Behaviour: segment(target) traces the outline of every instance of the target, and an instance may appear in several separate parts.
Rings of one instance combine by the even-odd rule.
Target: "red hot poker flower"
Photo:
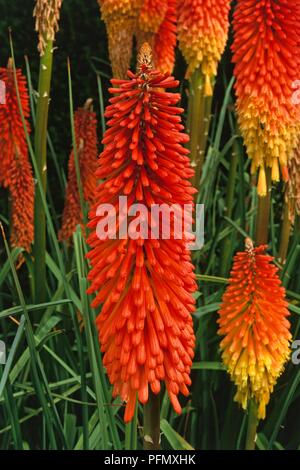
[[[179,45],[188,64],[187,74],[189,78],[197,68],[200,67],[205,77],[206,94],[212,94],[211,85],[212,80],[217,73],[217,67],[226,44],[229,25],[228,17],[230,8],[230,0],[178,0],[178,35]]]
[[[77,149],[82,187],[84,200],[90,205],[94,202],[95,193],[97,184],[97,178],[96,174],[98,153],[97,128],[97,122],[96,115],[92,109],[92,99],[86,100],[85,107],[77,109],[74,115],[74,123]],[[63,221],[59,236],[59,240],[69,240],[76,229],[76,226],[82,222],[82,213],[80,205],[80,199],[77,181],[76,169],[74,155],[74,151],[72,150],[69,161],[68,172],[68,183],[66,191],[66,197],[63,215]]]
[[[138,18],[143,0],[98,0],[99,5],[101,10],[101,14],[106,25],[108,36],[109,54],[114,77],[122,78],[126,77],[126,73],[130,64],[132,50],[133,36],[136,30]]]
[[[89,258],[92,268],[89,274],[91,285],[88,292],[97,294],[92,304],[94,308],[102,304],[102,310],[97,319],[101,349],[104,354],[104,362],[110,381],[114,385],[113,394],[118,395],[126,402],[125,421],[132,420],[137,399],[144,404],[148,401],[149,387],[156,395],[160,390],[160,382],[164,381],[175,410],[180,413],[181,409],[177,396],[180,392],[187,396],[195,341],[191,313],[195,309],[192,294],[196,289],[193,267],[185,239],[174,239],[174,234],[168,239],[151,239],[140,235],[137,240],[127,237],[123,239],[98,239],[95,228],[103,218],[96,214],[101,204],[111,203],[118,210],[119,196],[128,196],[128,209],[136,202],[143,204],[148,212],[154,204],[192,204],[194,191],[189,180],[193,174],[184,144],[189,139],[183,132],[180,115],[184,110],[175,106],[180,98],[179,94],[166,92],[161,89],[178,87],[178,82],[174,78],[151,69],[149,46],[144,45],[139,57],[139,68],[136,74],[128,72],[129,80],[112,80],[111,98],[105,114],[108,119],[108,129],[103,138],[104,150],[100,156],[97,176],[104,180],[98,187],[95,206],[91,212],[89,226],[92,231],[88,241],[91,247]]]
[[[285,181],[288,176],[288,161],[296,147],[299,133],[299,106],[293,103],[294,84],[299,77],[300,59],[300,0],[238,0],[234,16],[233,25],[234,31],[233,54],[233,60],[235,64],[234,72],[236,79],[237,108],[240,129],[243,136],[249,157],[252,161],[252,174],[259,170],[258,185],[258,194],[264,197],[267,193],[266,168],[271,168],[273,182],[280,180],[280,172]]]
[[[177,5],[177,0],[168,0],[168,5],[164,20],[161,24],[158,31],[155,35],[154,40],[154,59],[155,67],[163,73],[167,72],[171,74],[174,67],[175,59],[175,50],[177,38],[176,33],[177,27],[176,29],[177,15],[176,11]]]
[[[165,17],[167,11],[168,5],[168,0],[143,0],[142,8],[141,9],[138,20],[138,27],[137,36],[138,44],[141,45],[146,41],[153,47],[154,43],[155,34],[158,33],[160,27]]]
[[[288,206],[289,219],[293,225],[294,224],[296,213],[299,217],[300,213],[300,139],[298,139],[298,143],[296,148],[294,152],[291,156],[289,160],[289,178],[286,189],[285,194],[285,201]]]
[[[278,378],[283,371],[285,363],[289,357],[290,325],[287,319],[289,313],[287,309],[288,304],[285,299],[285,291],[277,274],[277,268],[272,262],[274,258],[264,253],[267,247],[263,245],[254,248],[251,240],[246,238],[246,251],[236,254],[228,287],[225,292],[219,314],[219,334],[224,337],[221,343],[222,358],[237,389],[235,400],[241,404],[243,408],[247,409],[248,400],[253,398],[258,406],[258,418],[264,419],[266,406]]]
[[[10,195],[12,202],[12,214],[11,212],[12,224],[10,229],[11,235],[11,245],[14,246],[22,247],[29,252],[34,235],[34,227],[33,223],[34,209],[34,183],[31,166],[29,160],[25,133],[19,109],[18,101],[15,87],[14,74],[11,61],[9,61],[7,68],[0,68],[0,80],[4,81],[6,89],[6,100],[5,104],[0,104],[0,184],[9,189]],[[29,116],[29,99],[26,84],[26,80],[22,73],[18,68],[16,71],[22,109],[25,117],[28,132],[30,132],[30,128],[28,120]]]
[[[0,80],[4,82],[6,91],[5,96],[5,103],[0,105],[0,134],[1,156],[1,162],[0,183],[7,187],[9,184],[9,179],[8,172],[12,161],[16,152],[27,156],[27,151],[26,138],[19,110],[18,102],[15,87],[14,76],[11,59],[8,64],[7,68],[0,68]],[[26,121],[29,117],[29,101],[25,78],[22,74],[21,70],[17,69],[16,71],[22,108]],[[30,133],[29,123],[27,121],[27,128]]]

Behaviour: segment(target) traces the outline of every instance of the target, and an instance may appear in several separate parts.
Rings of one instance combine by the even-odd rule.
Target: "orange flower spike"
[[[290,324],[287,318],[289,314],[285,297],[285,291],[277,274],[277,268],[272,262],[274,258],[264,253],[267,247],[262,245],[254,249],[251,239],[246,239],[246,251],[235,254],[229,285],[226,289],[219,312],[219,334],[225,338],[221,341],[222,359],[234,383],[237,387],[235,399],[245,410],[249,399],[254,398],[258,406],[258,419],[264,419],[267,405],[274,387],[283,370],[290,353],[289,343],[291,339]]]
[[[7,188],[10,192],[11,204],[11,245],[21,247],[30,253],[31,245],[34,235],[33,217],[34,211],[34,182],[31,165],[29,159],[26,137],[20,113],[15,85],[13,69],[11,59],[8,64],[7,68],[0,68],[0,79],[5,83],[6,91],[6,100],[5,104],[0,104],[0,184]],[[22,74],[21,70],[17,69],[16,72],[21,104],[28,132],[30,132],[30,126],[28,120],[30,112],[29,100],[25,77]]]
[[[258,192],[260,196],[266,196],[266,167],[272,168],[272,181],[279,181],[281,169],[282,178],[286,180],[288,175],[287,171],[288,161],[296,145],[299,131],[299,108],[293,102],[293,82],[299,78],[300,58],[300,0],[239,0],[234,15],[233,26],[234,30],[233,59],[235,66],[234,72],[236,79],[235,87],[237,96],[237,106],[239,125],[242,133],[249,157],[252,161],[252,172],[259,170]]]
[[[76,144],[79,162],[81,180],[84,200],[90,205],[94,202],[95,193],[97,184],[97,178],[96,173],[98,152],[97,129],[97,122],[96,115],[92,109],[92,100],[89,98],[83,108],[79,108],[74,115],[74,123],[76,139]],[[68,170],[68,182],[66,190],[66,197],[64,210],[62,220],[62,226],[59,235],[59,239],[67,241],[71,238],[76,229],[77,225],[82,223],[82,213],[80,205],[79,189],[78,188],[74,152],[72,149],[69,161]]]
[[[15,90],[14,74],[11,60],[10,59],[7,68],[0,68],[0,80],[4,82],[6,90],[5,97],[5,104],[0,104],[0,159],[1,163],[0,182],[4,187],[8,186],[10,181],[9,170],[12,161],[16,153],[22,153],[27,155],[27,149],[26,138],[19,109],[17,97]],[[26,83],[26,79],[23,75],[20,69],[16,69],[16,73],[23,113],[26,120],[28,132],[30,132],[30,128],[28,120],[30,112],[28,93]]]
[[[177,0],[168,0],[168,7],[163,21],[160,26],[158,31],[155,35],[154,40],[154,59],[155,67],[159,70],[164,73],[172,73],[174,67],[175,61],[175,50],[177,38],[176,36],[177,30],[177,15],[176,11],[177,7]]]
[[[178,87],[178,82],[172,77],[152,69],[149,46],[144,45],[139,55],[137,73],[128,72],[129,80],[112,80],[111,98],[105,114],[108,119],[108,127],[103,140],[105,147],[99,159],[98,179],[105,180],[98,186],[95,205],[90,214],[89,226],[92,232],[88,240],[91,250],[88,256],[92,268],[88,277],[91,283],[88,293],[97,293],[92,304],[94,308],[103,305],[97,320],[101,349],[104,354],[104,362],[110,381],[114,385],[113,396],[119,395],[126,403],[125,422],[131,421],[137,399],[144,404],[148,401],[149,387],[156,395],[160,390],[160,382],[164,381],[175,410],[180,413],[181,409],[177,396],[180,392],[187,396],[195,341],[191,313],[195,308],[192,293],[197,289],[194,273],[194,269],[185,239],[174,239],[174,230],[169,239],[143,237],[141,233],[138,239],[129,238],[129,234],[123,239],[98,238],[96,230],[103,219],[96,210],[102,204],[112,203],[117,212],[117,226],[124,218],[124,211],[119,217],[119,196],[127,196],[128,210],[136,201],[144,205],[149,214],[152,204],[192,204],[194,191],[189,180],[193,174],[187,151],[183,144],[189,139],[183,132],[180,115],[184,110],[175,106],[180,98],[179,94],[162,91],[164,89]]]
[[[139,45],[146,41],[153,47],[154,45],[155,36],[158,32],[160,27],[162,24],[167,12],[168,6],[168,0],[143,0],[143,3],[138,20],[138,31],[137,36]]]
[[[30,252],[32,243],[34,238],[34,191],[35,191],[31,165],[28,158],[21,154],[19,154],[12,160],[11,167],[9,172],[10,176],[10,185],[9,185],[11,201],[11,215],[10,242],[12,247],[22,247],[25,251]]]
[[[209,94],[210,83],[212,78],[217,74],[217,67],[226,44],[228,35],[229,22],[228,18],[230,7],[230,0],[178,0],[178,33],[179,45],[188,64],[187,76],[190,77],[195,70],[200,67],[205,77],[207,90],[207,94]]]
[[[114,77],[119,78],[125,78],[127,71],[130,66],[132,51],[133,36],[136,30],[138,17],[142,4],[142,0],[98,0],[104,22],[105,20],[108,35],[109,53]]]
[[[285,201],[288,206],[289,214],[289,219],[293,225],[295,220],[295,214],[300,215],[300,146],[300,140],[298,140],[298,144],[293,154],[289,160],[289,178],[286,189],[285,194]]]

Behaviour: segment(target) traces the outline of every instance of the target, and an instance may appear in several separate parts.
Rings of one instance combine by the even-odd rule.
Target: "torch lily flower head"
[[[141,6],[142,6],[142,0],[98,0],[100,7],[103,20],[105,21],[108,35],[110,62],[112,63],[113,76],[119,78],[125,78],[129,67],[132,53],[132,48],[133,36],[136,30],[137,21]]]
[[[289,331],[290,325],[287,319],[289,313],[287,309],[288,304],[285,299],[285,291],[277,274],[277,269],[272,262],[273,258],[265,253],[267,247],[263,245],[254,248],[251,240],[246,238],[246,251],[235,254],[229,285],[226,289],[219,312],[219,334],[224,337],[221,342],[222,358],[234,383],[237,387],[235,399],[246,410],[249,399],[253,398],[258,406],[258,418],[264,419],[266,407],[278,378],[283,371],[285,363],[289,357],[289,343],[291,339],[291,335]]]
[[[9,189],[11,201],[11,225],[10,230],[11,236],[10,240],[12,246],[22,247],[29,252],[33,241],[34,233],[33,217],[34,213],[34,182],[31,167],[28,156],[28,149],[26,140],[26,136],[21,117],[16,91],[12,61],[10,60],[7,68],[0,68],[0,80],[4,82],[6,90],[5,97],[5,104],[0,104],[0,184]],[[17,69],[16,74],[21,104],[28,132],[30,132],[30,128],[28,120],[29,116],[29,99],[26,84],[26,80],[21,71]]]
[[[159,70],[164,73],[172,73],[174,67],[175,59],[175,50],[177,38],[176,36],[177,28],[177,0],[168,0],[167,10],[163,21],[154,37],[154,51],[153,49],[155,67]]]
[[[11,212],[10,243],[12,247],[22,247],[25,251],[30,252],[34,237],[34,183],[31,166],[28,158],[24,158],[23,154],[16,154],[11,164],[10,173],[10,183],[9,187],[11,202]]]
[[[153,48],[155,34],[158,33],[160,27],[166,15],[168,4],[168,0],[143,0],[143,4],[139,15],[138,22],[137,34],[138,45],[142,45],[146,40]]]
[[[289,179],[287,183],[287,187],[285,193],[285,199],[288,206],[289,214],[289,219],[293,225],[295,218],[295,214],[300,215],[300,154],[299,139],[297,146],[288,163]]]
[[[74,121],[77,155],[79,164],[80,176],[84,201],[91,205],[94,201],[95,194],[97,183],[97,178],[96,174],[98,153],[97,144],[97,120],[92,108],[92,100],[88,98],[84,107],[77,110],[74,115]],[[68,170],[68,184],[67,184],[65,205],[62,220],[63,220],[61,229],[59,233],[59,239],[67,241],[72,237],[77,225],[82,223],[83,214],[81,208],[75,161],[74,154],[74,150],[72,150],[69,161]]]
[[[229,23],[228,18],[230,7],[230,0],[178,0],[178,33],[179,45],[188,64],[187,76],[190,77],[195,70],[200,67],[205,77],[205,81],[207,92],[206,94],[212,94],[211,83],[212,79],[217,73],[217,67],[226,44],[228,33]]]
[[[61,4],[62,6],[62,0],[36,0],[36,4],[34,10],[34,15],[36,19],[35,29],[39,34],[39,41],[38,48],[41,56],[44,54],[46,45],[48,41],[52,41],[55,39],[55,35],[59,29],[59,23]]]
[[[260,196],[266,196],[266,167],[271,168],[272,180],[277,182],[280,178],[280,169],[283,179],[287,180],[288,174],[287,167],[289,158],[292,154],[297,142],[297,136],[299,132],[299,107],[293,103],[293,83],[298,77],[300,61],[300,0],[294,0],[286,1],[282,0],[238,0],[233,23],[234,30],[233,59],[235,66],[234,72],[236,79],[237,108],[239,124],[249,157],[252,161],[252,173],[259,169],[258,192]]]
[[[193,174],[187,150],[183,145],[189,139],[183,131],[180,115],[184,110],[175,106],[179,99],[179,94],[163,90],[179,86],[173,77],[152,69],[149,45],[144,45],[139,55],[137,73],[128,72],[129,80],[112,79],[111,98],[105,114],[108,119],[108,126],[103,139],[104,149],[99,159],[98,179],[104,180],[98,186],[94,206],[90,213],[90,228],[92,232],[88,240],[91,250],[88,255],[92,267],[88,277],[91,283],[88,293],[98,293],[92,302],[93,308],[102,304],[102,309],[97,319],[101,349],[104,354],[104,362],[110,381],[114,385],[113,396],[119,395],[126,403],[125,422],[132,419],[137,398],[144,405],[148,400],[149,388],[157,395],[160,390],[160,382],[164,381],[175,411],[179,413],[181,409],[177,396],[180,392],[187,396],[195,341],[191,313],[195,308],[192,294],[196,288],[194,272],[185,237],[176,240],[173,229],[169,239],[162,239],[161,231],[158,238],[146,237],[141,233],[132,238],[127,230],[124,237],[109,237],[109,230],[103,238],[97,235],[99,226],[104,220],[101,210],[102,204],[111,203],[117,215],[117,227],[121,226],[125,217],[136,202],[142,205],[147,215],[154,204],[176,204],[181,207],[185,204],[193,204],[194,191],[189,180]],[[119,208],[119,196],[126,196],[128,208],[125,212]]]

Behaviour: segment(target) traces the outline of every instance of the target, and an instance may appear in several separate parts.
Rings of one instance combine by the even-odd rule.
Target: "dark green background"
[[[60,30],[57,35],[53,74],[52,93],[52,98],[50,110],[50,133],[55,145],[56,152],[64,154],[70,145],[70,127],[66,121],[68,117],[69,107],[67,83],[67,70],[66,65],[67,57],[71,59],[74,102],[74,107],[81,106],[88,97],[92,97],[97,101],[96,108],[98,107],[97,83],[93,65],[97,67],[103,75],[110,75],[110,66],[104,63],[108,60],[105,27],[100,18],[99,8],[96,0],[64,0],[61,13]],[[39,55],[37,49],[37,34],[34,30],[34,19],[32,14],[35,2],[31,0],[0,0],[0,65],[5,67],[9,55],[8,28],[12,30],[16,61],[17,66],[22,68],[25,74],[24,54],[28,56],[32,73],[33,87],[37,87],[37,77],[39,61]],[[94,57],[101,57],[104,62],[94,61]]]

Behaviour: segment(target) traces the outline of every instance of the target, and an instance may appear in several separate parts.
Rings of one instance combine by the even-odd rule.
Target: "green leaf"
[[[226,368],[222,363],[218,362],[210,362],[205,361],[201,362],[197,362],[193,363],[192,368],[192,369],[197,370],[215,370],[226,371]]]
[[[220,307],[221,304],[217,302],[211,304],[202,306],[197,309],[193,314],[193,318],[194,316],[198,319],[209,313],[211,313],[217,311]]]
[[[72,300],[67,299],[63,299],[61,300],[49,302],[33,305],[26,305],[27,311],[35,311],[42,310],[49,307],[53,307],[67,304],[72,303]],[[1,312],[0,313],[0,319],[3,318],[10,316],[18,315],[22,313],[23,311],[23,307],[21,306],[15,306],[17,307],[12,307]]]
[[[161,430],[165,436],[172,448],[172,449],[177,450],[194,450],[192,446],[179,434],[177,433],[165,419],[163,419],[160,424]]]
[[[25,319],[24,315],[22,315],[12,346],[8,357],[5,366],[1,379],[0,386],[0,397],[1,397],[6,384],[12,365],[16,352],[18,346],[20,342],[24,332]]]

